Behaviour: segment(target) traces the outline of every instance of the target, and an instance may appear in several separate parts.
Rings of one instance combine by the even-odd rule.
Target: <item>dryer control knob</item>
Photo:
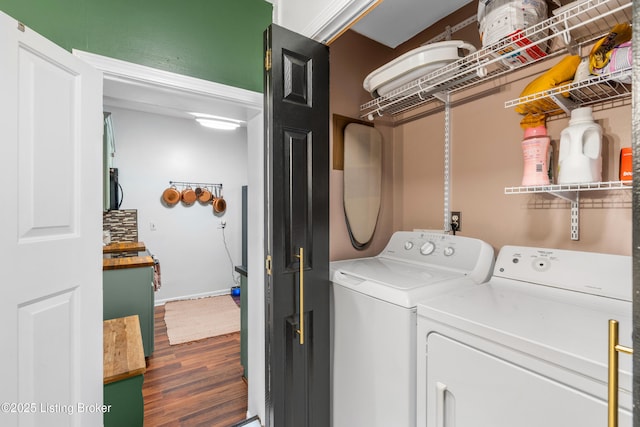
[[[449,256],[453,255],[455,251],[453,247],[446,247],[444,250],[444,254],[445,256]]]
[[[433,242],[429,241],[422,245],[420,249],[420,253],[423,255],[429,255],[434,252],[435,248],[435,244]]]
[[[404,248],[405,250],[409,250],[413,248],[414,244],[412,241],[406,241],[404,244]]]

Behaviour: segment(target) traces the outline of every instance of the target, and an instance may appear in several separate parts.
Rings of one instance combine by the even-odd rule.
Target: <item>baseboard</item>
[[[261,423],[258,416],[253,417],[236,424],[234,424],[230,427],[261,427]]]
[[[166,304],[167,302],[174,301],[203,298],[213,296],[230,295],[230,289],[224,289],[226,290],[221,290],[203,293],[187,295],[174,297],[163,299],[155,299],[155,306],[160,306]]]

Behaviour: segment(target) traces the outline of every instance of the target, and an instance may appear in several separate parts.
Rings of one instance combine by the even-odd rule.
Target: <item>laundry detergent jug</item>
[[[549,163],[550,138],[547,134],[546,127],[543,125],[539,126],[526,128],[522,145],[524,165],[522,186],[543,185],[547,185],[550,183],[548,162]]]
[[[572,110],[569,126],[561,131],[557,180],[558,184],[593,182],[601,181],[602,175],[602,129],[593,119],[591,106]]]

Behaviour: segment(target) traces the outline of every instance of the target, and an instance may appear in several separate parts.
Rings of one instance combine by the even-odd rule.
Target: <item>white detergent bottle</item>
[[[548,171],[548,167],[550,144],[550,138],[547,134],[546,127],[542,125],[540,126],[532,127],[525,129],[524,139],[521,144],[522,145],[524,165],[522,184],[523,186],[546,185],[550,183]]]
[[[572,110],[569,126],[561,131],[557,180],[558,184],[594,182],[602,181],[602,129],[593,119],[591,106]]]

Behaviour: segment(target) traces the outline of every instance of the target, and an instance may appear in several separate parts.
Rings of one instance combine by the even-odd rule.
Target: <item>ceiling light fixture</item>
[[[205,127],[222,130],[233,130],[239,128],[244,122],[240,120],[233,119],[211,115],[199,113],[189,113],[195,116],[196,121],[201,125]]]
[[[205,127],[222,130],[232,130],[237,129],[241,125],[238,123],[232,122],[213,119],[200,118],[196,118],[196,121],[201,125]]]

